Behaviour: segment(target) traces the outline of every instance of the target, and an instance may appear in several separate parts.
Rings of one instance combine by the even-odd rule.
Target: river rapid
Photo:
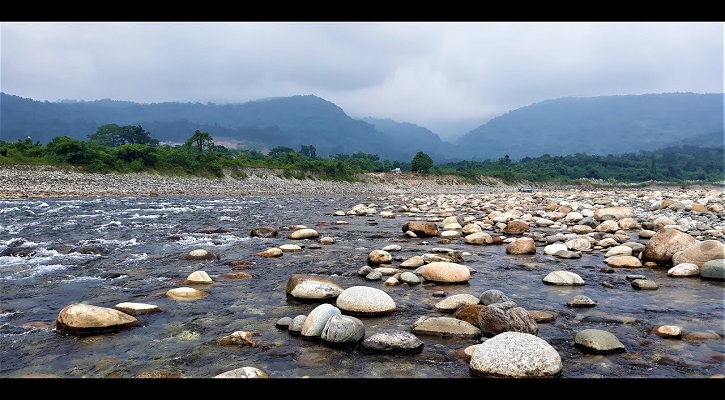
[[[284,289],[291,274],[325,275],[344,286],[367,285],[386,291],[396,302],[396,312],[386,316],[362,318],[368,336],[383,328],[410,331],[415,321],[423,315],[441,316],[432,307],[445,296],[468,293],[478,296],[488,289],[498,289],[526,310],[542,310],[557,316],[553,322],[539,323],[539,335],[559,352],[564,366],[560,378],[702,378],[725,374],[725,314],[723,281],[668,277],[666,268],[625,268],[603,273],[604,251],[594,250],[575,260],[544,255],[539,242],[536,254],[508,255],[504,245],[473,246],[462,241],[407,237],[401,229],[406,220],[430,218],[425,212],[415,216],[400,211],[396,196],[279,196],[187,196],[0,199],[0,378],[134,378],[146,375],[182,378],[208,378],[236,368],[251,366],[266,372],[270,378],[473,378],[461,350],[481,340],[420,335],[425,347],[419,355],[368,355],[353,347],[329,347],[322,342],[298,336],[276,326],[279,318],[307,314],[317,305],[288,298]],[[387,286],[358,275],[370,251],[394,244],[402,249],[393,253],[393,264],[442,246],[464,253],[464,264],[475,270],[467,284],[432,284]],[[55,321],[62,307],[79,302],[108,308],[125,301],[157,305],[163,312],[139,316],[142,325],[112,333],[81,336],[64,334],[55,329]],[[625,353],[587,355],[574,346],[575,333],[588,327],[612,332],[626,347]],[[194,301],[178,301],[164,295],[169,289],[181,287],[187,275],[199,270],[207,272],[214,283],[197,287],[210,295]],[[687,332],[707,332],[719,335],[717,340],[664,339],[650,332],[657,325],[679,325]],[[550,271],[573,271],[585,280],[585,286],[550,286],[541,282]],[[257,333],[260,342],[254,346],[221,346],[218,340],[239,330]],[[321,236],[334,238],[334,244],[322,245],[314,239],[292,240],[287,235],[298,224],[315,229]],[[393,211],[394,219],[373,215],[335,215],[335,211],[347,211],[359,203]],[[285,244],[297,244],[303,249],[274,258],[259,257],[258,252]],[[643,275],[659,284],[659,290],[634,290],[630,284],[632,275]],[[596,308],[570,308],[566,302],[580,293],[596,301]],[[205,249],[219,256],[217,260],[187,261],[183,256],[195,249]],[[280,235],[269,238],[250,236],[252,228],[274,226]],[[230,264],[235,259],[251,277],[242,280],[230,276],[241,269]]]

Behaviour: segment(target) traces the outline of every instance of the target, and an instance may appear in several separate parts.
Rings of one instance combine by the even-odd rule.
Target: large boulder
[[[719,258],[721,259],[716,259],[705,262],[700,268],[700,276],[702,279],[719,280],[725,280],[725,258]]]
[[[314,229],[308,228],[302,228],[292,232],[289,236],[290,239],[295,239],[297,240],[302,239],[308,239],[315,238],[319,237],[319,233]]]
[[[64,307],[59,313],[56,320],[56,330],[63,332],[77,334],[91,334],[117,331],[131,327],[141,325],[137,318],[116,309],[85,304],[80,303],[76,303]]]
[[[514,255],[531,254],[536,254],[536,245],[534,239],[527,237],[518,237],[506,246],[506,253]]]
[[[525,221],[518,219],[513,219],[515,220],[508,221],[505,226],[502,230],[503,233],[509,235],[519,235],[525,232],[529,231],[529,224]]]
[[[342,291],[336,300],[336,306],[342,311],[346,311],[348,314],[369,316],[389,314],[396,310],[396,304],[389,294],[380,289],[366,286],[352,286]]]
[[[649,240],[640,254],[640,257],[643,262],[651,261],[663,265],[672,263],[672,258],[674,254],[687,248],[695,243],[695,239],[690,235],[676,229],[670,228],[665,228],[656,232]]]
[[[308,337],[320,337],[325,326],[332,316],[340,316],[341,312],[338,308],[328,303],[322,303],[313,309],[306,317],[301,330],[301,336]]]
[[[503,332],[485,341],[476,347],[471,356],[469,363],[469,371],[471,375],[510,378],[537,378],[556,377],[562,372],[563,366],[561,357],[555,348],[543,339],[532,334],[520,332]]]
[[[616,221],[625,218],[630,218],[634,216],[634,211],[632,207],[605,207],[603,208],[599,208],[594,211],[593,218],[598,221],[602,221],[609,216],[613,217]]]
[[[673,254],[672,259],[672,264],[677,265],[683,263],[691,263],[701,267],[706,262],[711,260],[725,258],[725,243],[715,240],[706,240],[701,242],[697,242],[678,252]]]
[[[392,255],[387,251],[378,249],[374,249],[368,254],[367,261],[368,265],[375,266],[382,264],[388,264],[392,262]]]
[[[439,234],[438,226],[435,222],[425,221],[406,221],[402,227],[402,232],[406,234],[409,230],[418,237],[437,237]]]
[[[451,262],[439,261],[426,264],[419,268],[419,271],[425,280],[434,282],[445,283],[465,283],[469,281],[470,277],[470,270],[467,266],[460,264]]]
[[[337,283],[325,277],[321,276],[298,274],[294,274],[287,280],[286,291],[287,295],[296,299],[303,300],[323,300],[338,297],[344,288]]]
[[[522,307],[518,306],[506,309],[495,305],[485,306],[479,309],[477,326],[481,329],[481,333],[485,336],[491,337],[501,333],[511,331],[528,333],[534,335],[538,334],[538,325],[529,312]]]
[[[365,333],[365,327],[362,321],[354,316],[342,315],[333,315],[326,323],[320,336],[320,338],[329,344],[341,345],[342,344],[355,344],[364,339]]]

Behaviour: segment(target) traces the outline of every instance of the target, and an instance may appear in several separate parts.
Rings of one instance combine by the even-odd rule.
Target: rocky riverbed
[[[725,377],[722,287],[725,256],[725,194],[720,187],[538,187],[528,192],[493,181],[472,185],[451,178],[385,174],[370,175],[357,184],[285,179],[272,170],[247,170],[241,178],[208,179],[164,177],[145,174],[87,174],[44,167],[0,168],[0,232],[9,238],[0,249],[3,281],[0,340],[4,362],[0,377],[67,376],[141,377],[169,371],[171,377],[249,376],[294,377],[341,377],[460,377],[469,375],[536,376],[544,366],[545,375],[569,377]],[[135,308],[159,307],[163,312],[141,317],[144,327],[119,333],[78,338],[52,335],[74,327],[61,309],[79,302],[102,307],[80,310],[94,321],[94,312],[108,313],[113,306],[133,315]],[[350,348],[340,349],[318,330],[334,315],[350,316],[372,308],[384,314],[338,319],[334,338],[351,337]],[[369,355],[379,349],[406,349],[418,356]],[[203,295],[193,301],[173,299],[175,292]],[[217,257],[196,261],[185,258],[209,251]],[[308,299],[335,293],[318,305]],[[200,288],[192,293],[184,285]]]

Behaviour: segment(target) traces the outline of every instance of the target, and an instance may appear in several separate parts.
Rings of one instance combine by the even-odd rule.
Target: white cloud
[[[90,100],[105,98],[143,102],[187,101],[198,102],[242,102],[269,97],[313,94],[339,105],[348,115],[388,118],[443,130],[446,124],[462,126],[455,121],[481,121],[539,101],[561,97],[680,92],[723,93],[723,23],[651,23],[400,22],[278,23],[267,22],[87,23],[49,23],[13,22],[0,24],[0,89],[6,93],[39,100],[77,99]]]

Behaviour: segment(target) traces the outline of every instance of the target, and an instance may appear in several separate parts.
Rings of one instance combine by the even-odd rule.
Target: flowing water
[[[361,317],[368,336],[377,331],[393,329],[409,331],[420,316],[441,314],[433,310],[441,291],[447,295],[469,293],[479,297],[486,289],[499,289],[526,310],[545,310],[557,316],[553,322],[539,324],[539,336],[552,345],[562,357],[563,369],[560,378],[702,378],[725,373],[725,317],[723,281],[668,277],[664,268],[619,269],[613,273],[603,273],[603,251],[586,252],[580,259],[562,259],[543,254],[540,247],[534,255],[507,255],[504,245],[469,246],[460,239],[442,245],[437,238],[407,238],[400,228],[410,217],[383,218],[378,215],[334,215],[335,210],[347,211],[357,204],[392,205],[394,201],[369,197],[304,197],[254,196],[246,197],[126,197],[0,200],[0,377],[132,378],[149,371],[163,371],[183,378],[207,378],[235,368],[253,365],[275,378],[472,378],[461,350],[480,340],[419,335],[425,346],[421,353],[412,355],[367,355],[355,347],[330,347],[323,342],[294,335],[275,326],[280,317],[308,314],[316,305],[288,298],[284,290],[291,274],[317,274],[332,278],[343,286],[368,285],[384,290],[396,301],[396,311],[383,317]],[[395,243],[403,249],[394,253],[394,264],[439,246],[470,253],[462,262],[475,270],[467,284],[446,285],[432,284],[389,286],[357,276],[370,251]],[[125,301],[158,305],[163,312],[137,316],[143,325],[112,333],[78,336],[55,331],[55,320],[63,307],[79,302],[110,308]],[[590,327],[612,332],[627,348],[622,354],[588,355],[573,346],[576,332]],[[169,289],[182,286],[187,276],[198,269],[207,272],[215,282],[198,288],[210,294],[195,301],[179,301],[164,296]],[[680,325],[685,332],[716,332],[722,339],[698,340],[660,338],[650,332],[656,325]],[[584,286],[562,287],[543,284],[542,279],[555,269],[576,272],[587,282]],[[332,245],[320,245],[317,240],[291,240],[287,228],[302,224],[336,240]],[[255,346],[221,346],[218,340],[240,330],[256,333],[260,342]],[[304,251],[285,253],[280,258],[262,258],[255,253],[284,244],[299,244]],[[659,284],[658,290],[636,290],[631,287],[630,275],[643,275]],[[249,279],[230,279],[232,259],[249,261]],[[219,260],[189,261],[182,258],[190,251],[203,248],[216,254]],[[592,308],[570,308],[565,303],[580,293],[598,303]],[[274,238],[251,237],[251,229],[268,225],[280,230]]]

